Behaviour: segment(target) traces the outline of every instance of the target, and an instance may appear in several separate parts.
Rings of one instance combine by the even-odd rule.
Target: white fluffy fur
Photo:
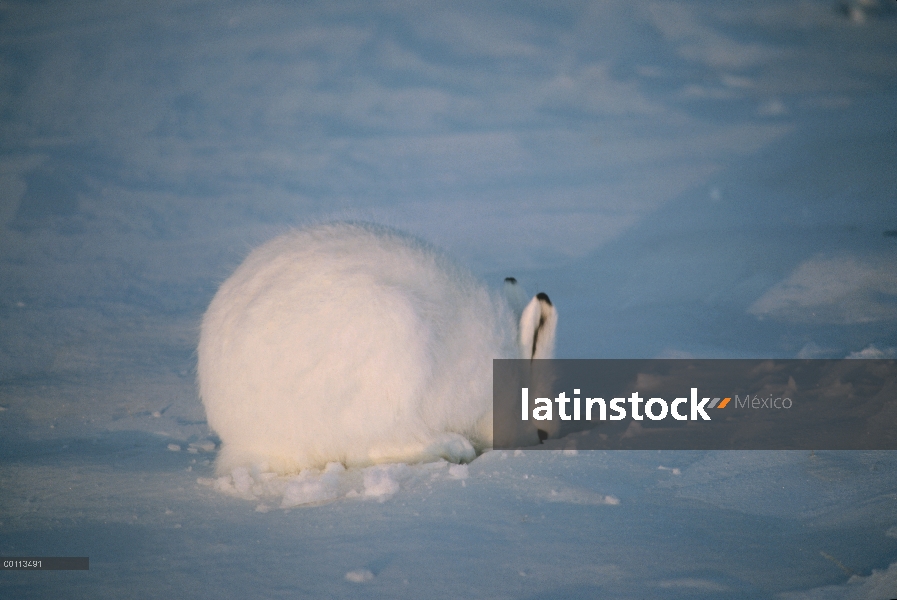
[[[338,461],[348,466],[395,461],[412,462],[445,458],[455,462],[468,461],[492,442],[492,358],[532,357],[534,330],[537,338],[536,357],[550,357],[554,340],[555,312],[547,298],[531,300],[518,327],[507,301],[493,294],[469,274],[426,245],[397,232],[376,226],[338,223],[297,230],[277,238],[256,249],[220,288],[203,318],[198,353],[198,386],[210,426],[223,440],[217,466],[220,473],[238,466],[253,466],[285,473]]]

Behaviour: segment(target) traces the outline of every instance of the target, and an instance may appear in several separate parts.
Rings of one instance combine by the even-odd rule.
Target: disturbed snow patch
[[[401,481],[409,478],[411,473],[408,465],[403,463],[396,464],[386,464],[370,467],[364,470],[364,496],[371,497],[383,501],[394,495],[401,487]]]
[[[583,460],[582,455],[558,450],[533,453],[496,451],[483,454],[472,464],[456,464],[443,461],[416,464],[386,463],[364,468],[345,468],[340,462],[329,463],[323,470],[307,469],[292,476],[281,476],[262,468],[239,467],[218,478],[201,478],[196,481],[228,495],[257,502],[256,510],[260,512],[321,504],[343,499],[387,501],[397,494],[431,489],[434,484],[445,491],[452,487],[467,488],[469,482],[486,477],[495,488],[511,486],[516,492],[535,501],[567,504],[616,506],[622,503],[618,497],[600,492],[569,481],[552,466],[559,459],[566,461]],[[510,459],[527,458],[525,461],[504,462]]]
[[[283,493],[281,508],[289,508],[294,506],[324,502],[336,499],[339,495],[340,475],[346,470],[341,463],[328,463],[323,473],[305,471],[293,478],[287,483]]]
[[[215,478],[200,478],[196,481],[231,496],[261,502],[255,509],[264,513],[274,508],[289,509],[297,506],[321,504],[341,498],[356,498],[374,499],[382,502],[388,500],[403,487],[421,479],[429,481],[436,479],[465,479],[468,473],[466,465],[451,465],[443,460],[438,462],[412,465],[401,463],[377,465],[362,469],[347,469],[339,462],[329,462],[323,470],[306,469],[296,475],[281,476],[261,468],[251,469],[244,467],[235,468],[228,474]]]

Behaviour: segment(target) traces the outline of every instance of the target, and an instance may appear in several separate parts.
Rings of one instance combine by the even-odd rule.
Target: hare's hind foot
[[[401,462],[409,463],[432,462],[442,459],[452,463],[469,463],[477,456],[476,451],[468,439],[458,433],[446,432],[437,435],[425,442],[415,442],[401,445],[378,446],[370,450],[369,457],[372,463]]]

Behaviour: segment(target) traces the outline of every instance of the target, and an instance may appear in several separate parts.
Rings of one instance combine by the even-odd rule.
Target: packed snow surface
[[[199,323],[217,289],[254,248],[296,226],[335,220],[368,221],[403,230],[444,250],[496,292],[507,275],[548,294],[558,310],[558,358],[897,358],[897,5],[893,0],[696,0],[521,2],[252,2],[173,0],[145,3],[11,0],[0,5],[0,556],[89,556],[90,571],[0,571],[2,598],[686,598],[873,599],[897,597],[897,452],[606,452],[577,450],[570,440],[552,440],[547,451],[485,452],[467,465],[441,461],[349,467],[335,460],[287,475],[241,465],[215,473],[221,442],[210,430],[195,385]]]

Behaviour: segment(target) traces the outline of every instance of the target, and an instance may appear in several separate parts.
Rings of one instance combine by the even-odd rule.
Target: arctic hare
[[[373,225],[333,223],[296,230],[276,238],[253,251],[217,292],[202,320],[198,354],[198,385],[210,426],[223,442],[216,467],[221,474],[243,465],[286,474],[336,461],[350,466],[445,459],[455,462],[469,461],[492,444],[492,358],[551,358],[554,342],[557,313],[544,293],[525,303],[513,278],[506,281],[506,298],[496,295],[437,251],[399,232]]]

